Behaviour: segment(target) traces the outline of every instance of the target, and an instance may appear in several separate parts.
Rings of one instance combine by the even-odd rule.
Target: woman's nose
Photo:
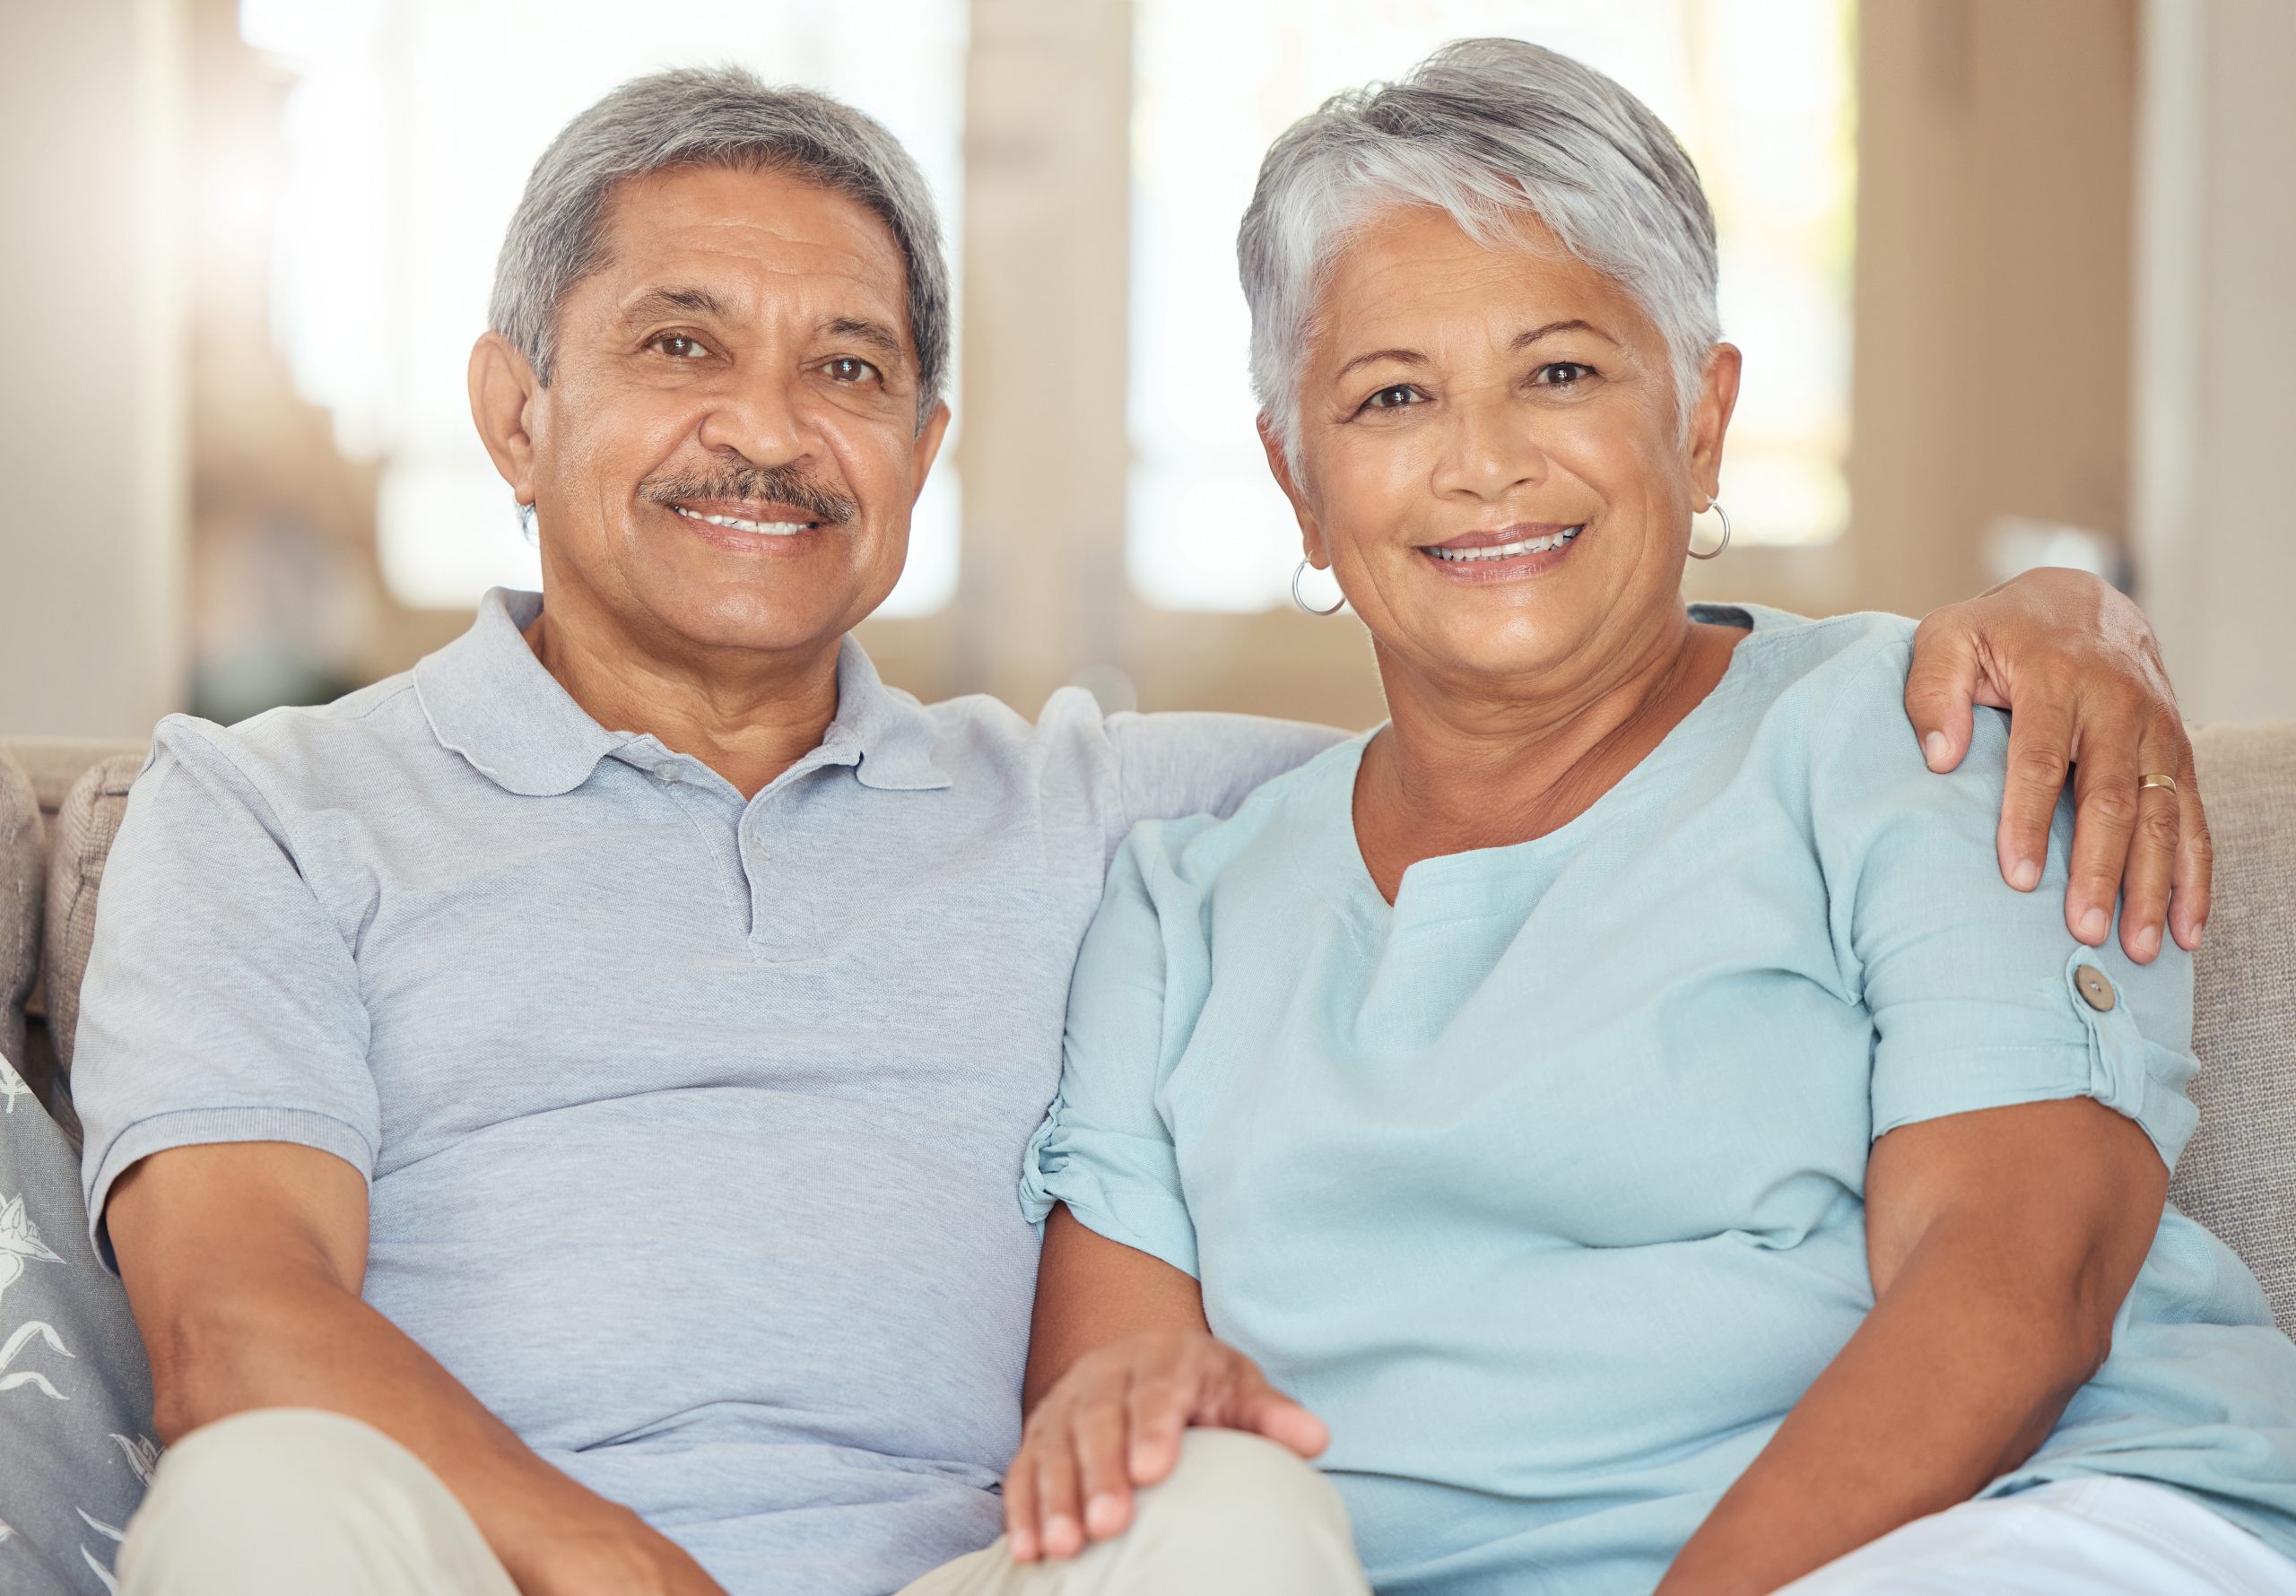
[[[1445,446],[1437,464],[1433,487],[1439,495],[1464,494],[1493,500],[1545,476],[1548,463],[1531,421],[1509,394],[1462,395],[1451,404]]]

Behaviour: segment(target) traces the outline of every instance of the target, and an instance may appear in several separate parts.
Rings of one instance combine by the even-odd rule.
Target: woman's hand
[[[2152,629],[2132,600],[2083,571],[2032,570],[1981,595],[1936,611],[1920,623],[1905,702],[1932,770],[1956,768],[1970,747],[1973,703],[2012,711],[2008,778],[1997,841],[2002,873],[2020,891],[2038,884],[2050,823],[2071,765],[2077,815],[2065,918],[2074,936],[2092,947],[2106,941],[2116,900],[2121,899],[2120,942],[2131,959],[2148,963],[2160,950],[2163,919],[2180,947],[2196,950],[2209,911],[2211,845],[2187,739]],[[2177,788],[2139,788],[2147,773],[2170,776]]]
[[[1252,1360],[1205,1332],[1163,1331],[1135,1335],[1086,1354],[1074,1362],[1031,1412],[1003,1490],[1010,1555],[1018,1562],[1074,1556],[1091,1542],[1118,1536],[1131,1522],[1134,1491],[1164,1479],[1177,1464],[1183,1432],[1190,1427],[1231,1428],[1261,1435],[1309,1459],[1321,1453],[1329,1440],[1323,1422],[1272,1387]]]

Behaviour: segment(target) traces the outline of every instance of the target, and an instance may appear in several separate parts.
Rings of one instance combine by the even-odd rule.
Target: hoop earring
[[[1295,570],[1292,582],[1292,595],[1297,607],[1309,615],[1326,616],[1335,613],[1347,603],[1344,593],[1335,604],[1326,609],[1318,609],[1309,604],[1301,594],[1300,583],[1309,567],[1309,561],[1303,558]]]
[[[1718,557],[1728,548],[1731,538],[1731,525],[1729,517],[1718,500],[1709,502],[1709,507],[1721,520],[1724,529],[1723,540],[1711,551],[1701,553],[1693,548],[1687,551],[1690,558],[1709,561]]]

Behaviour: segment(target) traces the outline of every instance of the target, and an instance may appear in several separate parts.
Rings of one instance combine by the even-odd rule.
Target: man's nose
[[[702,421],[699,441],[712,450],[730,450],[758,466],[770,467],[789,464],[805,453],[808,446],[799,404],[798,377],[790,373],[761,371],[737,380],[720,394]]]

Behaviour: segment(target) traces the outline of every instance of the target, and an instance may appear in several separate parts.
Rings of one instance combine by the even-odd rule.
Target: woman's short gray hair
[[[552,378],[557,311],[570,287],[605,263],[604,219],[612,193],[621,183],[671,169],[699,167],[787,171],[860,203],[888,226],[906,262],[908,319],[918,364],[920,429],[943,395],[951,338],[948,272],[931,195],[912,157],[883,126],[866,115],[822,94],[797,88],[768,86],[744,69],[720,67],[665,71],[623,83],[569,122],[536,162],[509,226],[498,262],[490,309],[490,325],[524,354],[544,386]]]
[[[1337,94],[1290,128],[1269,148],[1239,236],[1239,273],[1251,316],[1250,368],[1255,395],[1287,454],[1297,455],[1300,384],[1316,299],[1329,266],[1351,231],[1376,213],[1403,204],[1439,206],[1482,244],[1503,239],[1513,218],[1532,213],[1575,255],[1621,284],[1651,317],[1668,344],[1680,416],[1686,428],[1708,353],[1719,338],[1716,237],[1711,213],[1692,161],[1665,126],[1640,101],[1607,76],[1570,57],[1516,39],[1470,39],[1441,47],[1403,80]]]

